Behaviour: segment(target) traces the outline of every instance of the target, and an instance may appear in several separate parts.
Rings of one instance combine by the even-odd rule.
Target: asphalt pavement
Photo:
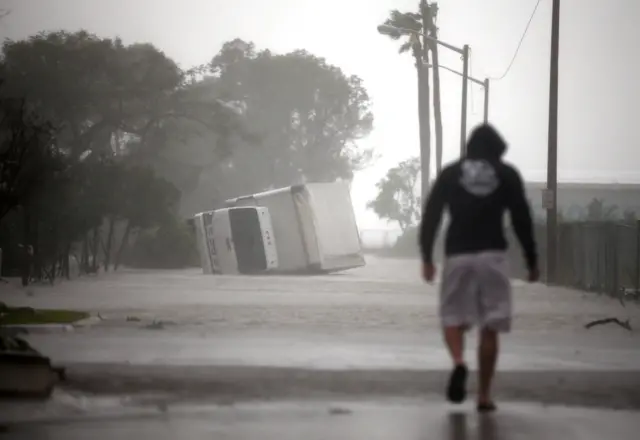
[[[392,438],[480,438],[475,414],[469,410],[453,422],[441,396],[449,362],[441,341],[437,316],[437,284],[429,287],[420,281],[418,261],[369,258],[367,267],[343,273],[319,276],[205,276],[197,270],[171,271],[121,271],[48,286],[32,286],[29,294],[15,285],[0,285],[0,300],[14,306],[82,309],[101,317],[73,330],[32,333],[27,339],[55,362],[68,367],[70,375],[66,390],[76,400],[95,402],[116,395],[131,398],[160,392],[163,404],[182,407],[200,402],[195,410],[141,417],[129,406],[114,403],[118,415],[108,420],[88,421],[97,410],[89,402],[83,410],[64,405],[31,430],[28,438],[86,438],[91,431],[96,439],[145,435],[176,438],[180,432],[195,438],[219,434],[219,438],[242,439],[264,432],[264,437],[294,438],[303,430],[348,438],[383,438],[374,433],[399,433]],[[516,313],[513,333],[503,340],[497,389],[499,398],[507,403],[499,414],[501,438],[541,438],[547,434],[567,438],[623,438],[632,425],[626,412],[609,412],[601,408],[640,409],[640,334],[611,324],[585,329],[589,321],[612,317],[629,321],[633,327],[640,325],[640,307],[592,294],[516,282],[514,290]],[[358,409],[344,414],[328,413],[321,405],[356,400]],[[564,409],[568,421],[549,414],[543,405],[574,405],[574,410]],[[78,412],[84,421],[50,424],[45,420],[61,420]],[[21,409],[11,421],[37,413],[32,405]],[[468,359],[473,369],[475,336],[470,335]],[[388,398],[414,399],[411,404],[379,403]],[[467,426],[468,433],[452,437],[452,426]],[[580,406],[601,407],[599,411],[584,410]],[[215,408],[203,407],[202,401],[208,399]],[[23,424],[10,438],[25,432]],[[300,403],[288,407],[281,402],[293,401]],[[248,404],[272,400],[272,404]]]
[[[611,439],[622,440],[636,440],[640,422],[636,413],[586,410],[582,409],[513,404],[492,415],[478,415],[469,407],[455,408],[419,401],[374,402],[368,403],[343,401],[338,403],[305,401],[253,404],[222,407],[205,405],[161,408],[154,413],[141,411],[127,416],[106,413],[99,417],[43,423],[18,424],[6,428],[2,437],[11,440],[23,439],[38,440],[133,439],[148,438],[173,440],[177,438],[200,439],[253,440],[258,438],[283,440],[304,438],[309,440],[338,438],[358,440],[394,439],[493,440],[504,439],[513,440],[536,439],[591,440]]]
[[[35,286],[30,297],[20,289],[0,286],[0,299],[13,305],[47,308],[75,308],[89,311],[103,318],[75,331],[35,333],[29,337],[35,346],[61,363],[123,363],[139,365],[190,365],[290,367],[316,369],[447,369],[450,363],[441,341],[437,313],[437,285],[429,286],[420,281],[418,261],[370,258],[367,267],[333,275],[299,277],[293,276],[205,276],[198,270],[172,271],[127,271],[83,278],[53,286]],[[593,320],[615,317],[640,326],[640,306],[629,304],[625,307],[616,301],[592,294],[517,283],[514,292],[516,313],[513,333],[504,339],[500,365],[505,370],[561,370],[640,371],[640,332],[631,332],[612,324],[585,329],[584,325]],[[469,348],[473,350],[475,334],[470,336]],[[469,361],[473,363],[473,353],[469,350]]]

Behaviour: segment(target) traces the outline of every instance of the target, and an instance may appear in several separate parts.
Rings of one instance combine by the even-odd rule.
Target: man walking
[[[530,282],[535,282],[539,278],[537,255],[530,209],[525,195],[523,182],[518,171],[501,160],[508,147],[496,130],[488,125],[481,125],[471,134],[467,147],[467,156],[445,168],[435,182],[426,204],[420,229],[420,244],[423,263],[423,276],[427,282],[433,282],[436,272],[432,257],[435,238],[445,208],[449,211],[450,221],[445,242],[445,259],[440,292],[440,313],[445,339],[454,364],[447,390],[447,398],[454,403],[462,403],[466,397],[466,384],[468,372],[463,356],[465,332],[475,325],[479,326],[479,379],[478,412],[494,411],[496,407],[491,396],[491,385],[498,354],[499,333],[510,332],[512,314],[511,289],[505,252],[507,248],[503,224],[505,211],[510,212],[511,222],[524,251]]]

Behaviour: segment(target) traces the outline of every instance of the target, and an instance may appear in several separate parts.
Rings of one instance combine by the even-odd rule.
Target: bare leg
[[[479,388],[478,405],[486,405],[493,404],[491,396],[491,385],[495,370],[499,348],[499,338],[497,332],[483,327],[480,334],[480,340],[478,353],[479,361]]]
[[[464,363],[464,340],[466,327],[460,326],[455,327],[444,327],[444,338],[453,361],[454,366],[463,365]]]
[[[447,399],[453,403],[462,403],[466,398],[467,367],[464,363],[464,339],[466,328],[462,326],[455,327],[444,327],[444,337],[452,358],[454,365],[447,388]]]

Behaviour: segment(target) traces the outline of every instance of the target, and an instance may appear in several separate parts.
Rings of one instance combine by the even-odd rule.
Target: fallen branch
[[[630,324],[629,320],[621,321],[617,318],[607,318],[605,319],[601,319],[589,322],[585,326],[586,329],[589,329],[593,327],[598,325],[602,325],[612,323],[614,323],[627,330],[632,332],[632,328]]]

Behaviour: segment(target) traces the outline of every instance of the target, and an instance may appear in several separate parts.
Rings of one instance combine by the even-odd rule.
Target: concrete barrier
[[[55,386],[60,380],[64,378],[64,371],[59,369],[54,368],[51,364],[50,359],[37,353],[27,352],[15,352],[7,351],[5,352],[0,352],[0,397],[44,398],[48,398],[51,394]]]

